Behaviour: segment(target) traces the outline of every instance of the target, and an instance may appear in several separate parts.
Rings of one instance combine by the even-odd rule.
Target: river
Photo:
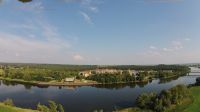
[[[36,109],[36,105],[37,105],[39,101],[41,104],[47,104],[48,100],[52,100],[58,103],[62,104],[67,112],[92,112],[96,109],[102,109],[106,112],[108,112],[121,108],[125,108],[136,105],[135,104],[135,102],[138,95],[144,92],[159,92],[164,89],[168,89],[176,85],[180,84],[184,84],[186,85],[195,83],[196,79],[197,76],[193,76],[196,75],[200,75],[200,74],[196,73],[197,74],[191,73],[192,76],[184,76],[167,80],[162,81],[158,79],[152,81],[145,84],[129,84],[123,85],[125,84],[111,85],[92,86],[70,87],[39,87],[27,85],[17,84],[9,82],[4,81],[0,81],[0,101],[2,101],[8,98],[14,99],[13,100],[15,105],[19,107],[22,107]]]

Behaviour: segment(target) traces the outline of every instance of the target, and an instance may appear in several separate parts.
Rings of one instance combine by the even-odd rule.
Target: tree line
[[[46,81],[46,82],[54,80],[59,81],[61,81],[67,77],[76,77],[80,79],[86,78],[79,75],[80,70],[81,71],[89,70],[102,69],[114,69],[123,70],[122,74],[117,73],[115,74],[103,73],[105,74],[96,74],[91,76],[85,79],[87,79],[92,80],[103,83],[127,82],[138,81],[144,81],[150,78],[155,77],[164,78],[175,75],[177,76],[180,75],[187,73],[190,69],[189,68],[185,66],[170,65],[166,65],[146,66],[126,65],[105,66],[93,65],[67,65],[47,64],[31,64],[5,63],[1,63],[0,66],[0,76],[5,78],[16,79],[22,79],[26,81]],[[142,70],[145,72],[141,72],[135,77],[131,76],[128,72],[128,70]],[[158,72],[154,73],[150,73],[146,72],[149,70],[155,70]],[[174,73],[164,72],[162,71],[164,70],[172,70],[173,72]]]
[[[168,90],[162,90],[160,94],[150,93],[145,93],[138,96],[137,101],[137,106],[139,109],[146,110],[151,110],[155,112],[163,112],[167,109],[171,108],[173,105],[177,105],[183,103],[182,101],[185,99],[190,98],[190,92],[188,88],[184,85],[178,85]]]

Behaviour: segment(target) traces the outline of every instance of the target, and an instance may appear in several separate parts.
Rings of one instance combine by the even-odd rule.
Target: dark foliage
[[[172,88],[168,90],[164,90],[159,94],[156,95],[155,93],[146,94],[146,93],[140,95],[137,99],[137,106],[142,109],[147,109],[157,112],[163,112],[168,108],[173,105],[180,104],[181,102],[184,98],[188,98],[190,95],[190,93],[188,89],[185,85],[177,85],[177,86]]]

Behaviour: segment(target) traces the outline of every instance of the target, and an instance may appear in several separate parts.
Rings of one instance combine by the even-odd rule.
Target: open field
[[[200,101],[200,86],[196,87],[192,87],[191,90],[194,100],[193,103],[188,106],[188,108],[187,108],[182,112],[200,112],[200,107],[199,109]]]

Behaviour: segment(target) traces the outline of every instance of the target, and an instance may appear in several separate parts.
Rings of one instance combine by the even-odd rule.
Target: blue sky
[[[186,63],[195,63],[200,62],[200,37],[200,15],[199,10],[200,0],[33,0],[33,2],[27,3],[22,3],[15,0],[1,0],[0,7],[0,62],[7,62],[40,63],[76,64],[163,64]]]

